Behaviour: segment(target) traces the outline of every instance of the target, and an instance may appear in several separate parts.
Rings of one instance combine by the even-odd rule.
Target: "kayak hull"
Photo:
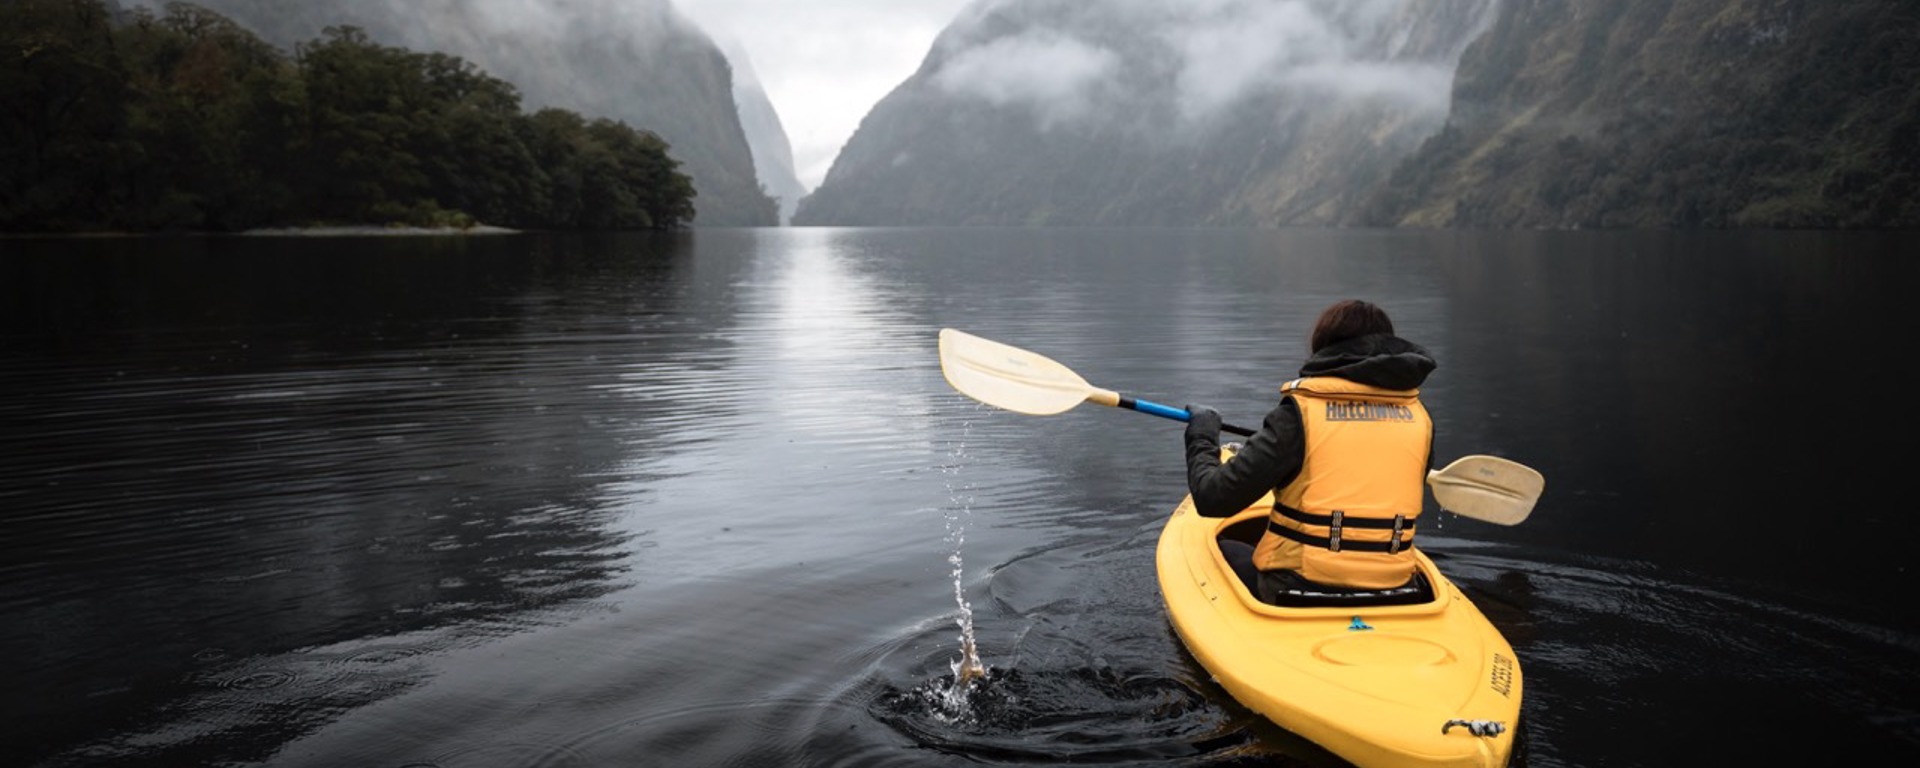
[[[1218,536],[1259,530],[1272,505],[1272,494],[1228,519],[1198,516],[1190,496],[1179,505],[1163,529],[1156,555],[1159,583],[1171,625],[1191,654],[1237,702],[1358,766],[1451,766],[1495,768],[1509,764],[1524,690],[1520,666],[1510,644],[1474,604],[1416,548],[1416,562],[1432,587],[1433,599],[1415,605],[1288,608],[1259,603],[1229,567],[1217,546]]]

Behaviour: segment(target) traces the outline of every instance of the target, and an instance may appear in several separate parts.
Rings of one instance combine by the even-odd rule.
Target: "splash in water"
[[[952,572],[956,602],[959,610],[956,620],[960,633],[962,656],[951,663],[952,671],[958,683],[965,684],[984,676],[986,671],[980,659],[973,631],[971,606],[964,596],[962,587],[963,561],[960,548],[964,542],[964,527],[955,529],[956,534],[953,538],[956,548],[953,554],[949,555],[948,561],[953,567]]]
[[[967,694],[974,682],[985,678],[987,670],[980,658],[974,632],[971,607],[964,594],[964,549],[966,522],[970,516],[972,497],[967,486],[957,483],[957,474],[965,456],[964,439],[956,446],[953,456],[955,461],[946,467],[948,491],[954,503],[949,506],[945,515],[947,541],[954,547],[947,560],[951,567],[954,596],[958,608],[957,621],[962,655],[950,663],[953,684],[943,692],[945,709],[949,711],[963,711]]]

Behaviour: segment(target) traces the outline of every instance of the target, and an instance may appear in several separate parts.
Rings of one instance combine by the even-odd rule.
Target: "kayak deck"
[[[1505,766],[1511,756],[1522,696],[1522,678],[1516,656],[1499,630],[1416,548],[1416,563],[1432,587],[1433,599],[1412,605],[1290,608],[1260,603],[1229,568],[1216,541],[1235,524],[1262,525],[1272,505],[1272,494],[1229,518],[1205,518],[1196,513],[1190,496],[1181,503],[1166,524],[1157,547],[1156,561],[1161,589],[1172,627],[1195,658],[1231,696],[1247,707],[1358,766]]]

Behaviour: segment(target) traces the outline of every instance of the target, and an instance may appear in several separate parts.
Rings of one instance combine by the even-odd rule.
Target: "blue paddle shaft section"
[[[1143,400],[1133,400],[1132,409],[1177,421],[1186,422],[1190,420],[1190,413],[1184,409],[1174,408],[1164,405]]]
[[[1136,411],[1182,422],[1190,422],[1190,413],[1182,408],[1175,408],[1157,403],[1123,396],[1119,400],[1120,407],[1132,409]],[[1251,436],[1253,431],[1243,427],[1223,423],[1221,427],[1222,431],[1244,436]]]

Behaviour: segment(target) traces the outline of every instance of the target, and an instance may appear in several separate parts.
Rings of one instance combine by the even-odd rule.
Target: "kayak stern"
[[[1416,548],[1416,561],[1433,589],[1433,599],[1416,605],[1291,608],[1259,603],[1226,563],[1216,539],[1235,524],[1265,520],[1272,496],[1229,518],[1199,517],[1189,497],[1176,509],[1162,533],[1156,555],[1161,590],[1173,629],[1198,662],[1241,704],[1358,766],[1445,766],[1501,768],[1511,759],[1523,690],[1520,666],[1510,645],[1479,609]]]

